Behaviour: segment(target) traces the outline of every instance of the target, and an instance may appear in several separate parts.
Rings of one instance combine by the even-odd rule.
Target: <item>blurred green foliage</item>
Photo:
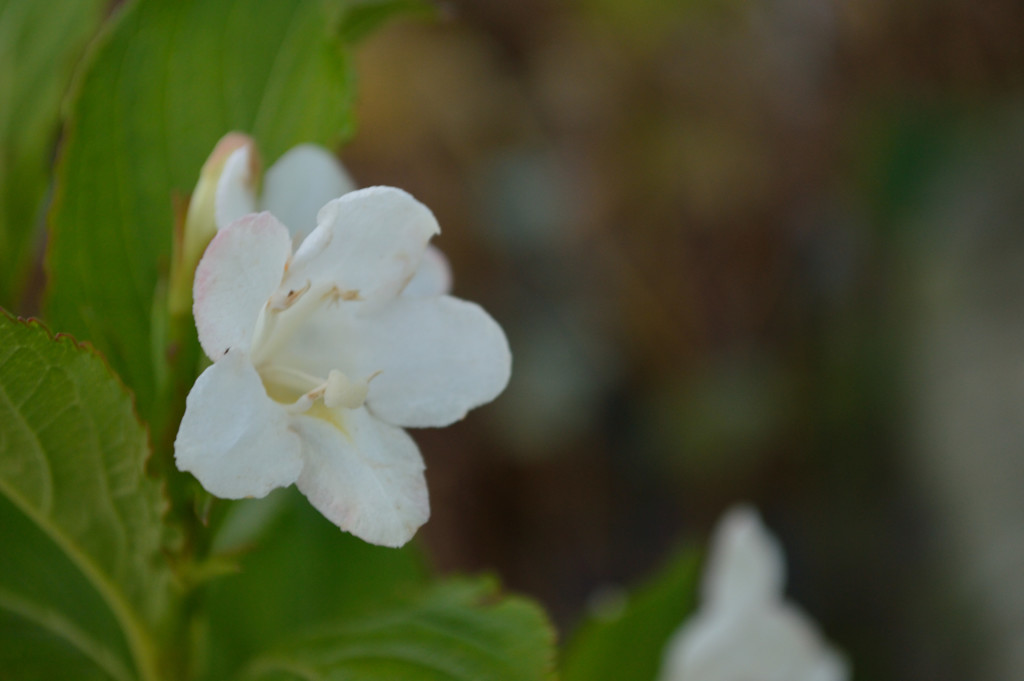
[[[215,541],[214,550],[237,556],[238,574],[214,582],[208,587],[209,621],[200,631],[198,641],[208,662],[205,678],[222,680],[238,672],[242,663],[317,622],[342,621],[390,606],[417,593],[428,581],[428,567],[414,545],[393,549],[370,545],[343,532],[324,518],[294,489],[277,491],[268,499],[234,502]],[[239,535],[235,530],[247,527],[254,528]]]
[[[434,586],[401,605],[377,610],[334,626],[325,626],[258,657],[241,679],[257,681],[301,681],[312,677],[367,681],[555,681],[553,648],[554,636],[540,607],[522,598],[500,596],[494,579],[461,579]]]
[[[658,675],[665,647],[669,639],[695,607],[699,561],[696,551],[684,550],[675,556],[655,575],[629,593],[609,594],[604,601],[595,604],[595,611],[581,626],[567,646],[564,659],[562,681],[654,681]]]
[[[342,40],[349,43],[356,43],[368,35],[388,19],[396,15],[407,17],[436,18],[439,11],[437,6],[426,0],[352,0],[346,8],[338,33]]]
[[[52,173],[52,158],[58,135],[61,104],[88,42],[98,29],[108,0],[67,0],[57,10],[51,4],[18,0],[0,0],[0,305],[17,310],[29,292],[28,280],[34,273],[35,256],[41,245],[43,202]]]

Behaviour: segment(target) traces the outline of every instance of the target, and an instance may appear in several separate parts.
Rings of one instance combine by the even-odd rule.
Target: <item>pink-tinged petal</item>
[[[441,251],[435,247],[428,245],[425,251],[415,274],[402,291],[402,295],[408,297],[430,297],[444,295],[450,292],[452,283],[452,273],[447,259]]]
[[[216,362],[229,348],[248,350],[259,315],[270,296],[280,284],[291,252],[291,241],[286,228],[268,213],[247,215],[219,232],[207,248],[196,270],[193,309],[200,342],[207,355]]]
[[[186,408],[175,442],[175,460],[179,470],[191,472],[210,493],[223,498],[263,497],[275,488],[290,485],[298,479],[303,463],[299,437],[289,429],[289,416],[283,407],[267,396],[258,374],[243,351],[231,350],[200,375],[187,397]]]
[[[265,174],[261,204],[262,208],[271,212],[289,229],[294,243],[298,243],[317,226],[317,213],[326,203],[356,189],[355,185],[333,155],[317,145],[305,144],[291,149],[269,168]]]
[[[493,400],[507,385],[511,369],[511,355],[505,335],[496,322],[478,305],[448,296],[417,299],[403,296],[389,304],[370,310],[353,325],[351,343],[355,375],[359,377],[375,375],[370,382],[367,406],[376,416],[389,423],[405,427],[437,427],[447,425],[463,418],[468,410]]]
[[[236,220],[257,210],[257,204],[254,190],[258,168],[258,161],[252,144],[245,144],[231,153],[225,162],[216,186],[214,205],[215,220],[218,230],[222,230]]]
[[[403,546],[429,518],[429,503],[422,458],[414,441],[402,430],[380,422],[362,408],[353,410],[318,407],[310,412],[323,416],[303,415],[293,419],[293,427],[302,439],[305,465],[296,485],[323,515],[342,529],[370,543],[393,547]]]
[[[317,215],[318,226],[300,245],[290,268],[286,286],[299,289],[307,283],[318,285],[333,283],[341,296],[366,300],[395,297],[416,272],[429,239],[439,232],[438,224],[428,208],[404,191],[389,187],[372,187],[351,192],[326,204]]]

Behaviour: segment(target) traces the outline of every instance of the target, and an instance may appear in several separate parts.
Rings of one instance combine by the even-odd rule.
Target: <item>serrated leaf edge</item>
[[[116,585],[111,582],[94,563],[89,556],[80,551],[73,541],[36,512],[30,504],[0,479],[0,492],[5,496],[60,548],[89,581],[107,604],[118,622],[127,641],[138,671],[144,681],[158,681],[160,676],[157,670],[155,643],[150,633],[130,604],[126,602]],[[100,361],[108,375],[113,378],[123,394],[129,398],[133,417],[147,432],[148,442],[148,428],[138,419],[133,395],[97,350],[88,343],[80,342],[68,334],[52,334],[43,323],[36,319],[16,317],[0,307],[0,318],[30,328],[38,328],[53,342],[70,344],[75,350],[87,352]],[[0,385],[0,393],[7,394]]]

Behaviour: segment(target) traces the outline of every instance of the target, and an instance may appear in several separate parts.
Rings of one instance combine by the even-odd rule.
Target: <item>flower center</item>
[[[304,287],[271,297],[259,318],[251,347],[251,358],[271,398],[286,405],[289,411],[303,414],[319,403],[329,410],[339,407],[353,409],[361,407],[365,402],[370,381],[376,374],[361,380],[353,380],[340,370],[331,369],[326,377],[314,375],[302,370],[275,362],[289,341],[299,332],[306,321],[325,304],[356,298],[343,293],[333,284],[314,287],[308,282]]]

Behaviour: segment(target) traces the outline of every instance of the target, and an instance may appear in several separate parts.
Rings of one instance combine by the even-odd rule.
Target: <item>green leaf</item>
[[[265,499],[234,502],[214,544],[214,551],[233,552],[249,547],[239,558],[240,573],[211,583],[208,596],[209,628],[204,634],[209,662],[205,679],[225,679],[237,672],[242,663],[304,628],[390,605],[421,589],[426,579],[426,565],[413,544],[398,550],[371,545],[343,532],[321,516],[295,488],[277,491]]]
[[[409,603],[313,631],[257,659],[242,678],[255,681],[315,680],[378,681],[538,681],[554,679],[554,632],[540,607],[524,598],[500,596],[495,580],[454,580],[431,588]]]
[[[568,647],[563,664],[563,681],[654,681],[660,668],[664,646],[694,607],[698,574],[698,560],[695,551],[683,551],[658,574],[622,601],[609,603],[581,626]]]
[[[51,323],[95,344],[136,394],[140,413],[162,437],[167,399],[162,379],[169,354],[194,351],[194,338],[189,348],[165,348],[161,328],[161,304],[154,301],[158,282],[166,275],[171,251],[176,201],[192,192],[201,166],[219,138],[231,129],[253,134],[269,164],[294,144],[309,141],[335,146],[349,130],[353,94],[351,64],[336,31],[344,2],[340,0],[141,0],[127,7],[100,47],[83,80],[71,114],[58,169],[58,184],[51,216],[52,233],[47,262],[50,284],[46,307]],[[188,364],[169,378],[190,384],[194,368]]]
[[[425,18],[435,18],[439,13],[439,8],[427,0],[353,0],[349,8],[345,11],[339,32],[343,40],[350,43],[358,42],[391,17],[401,14]]]
[[[19,679],[38,678],[157,679],[153,640],[169,606],[170,572],[161,553],[163,500],[157,483],[143,473],[148,450],[146,431],[135,417],[131,397],[96,352],[63,335],[54,339],[37,323],[17,321],[0,312],[0,533],[3,555],[0,565],[0,668]]]
[[[108,2],[104,0],[64,0],[57,8],[51,3],[34,0],[0,0],[0,103],[0,205],[0,305],[15,307],[24,293],[23,288],[31,269],[40,220],[40,208],[49,182],[52,152],[57,136],[61,100],[68,88],[74,68],[85,49],[88,39],[96,32]]]

